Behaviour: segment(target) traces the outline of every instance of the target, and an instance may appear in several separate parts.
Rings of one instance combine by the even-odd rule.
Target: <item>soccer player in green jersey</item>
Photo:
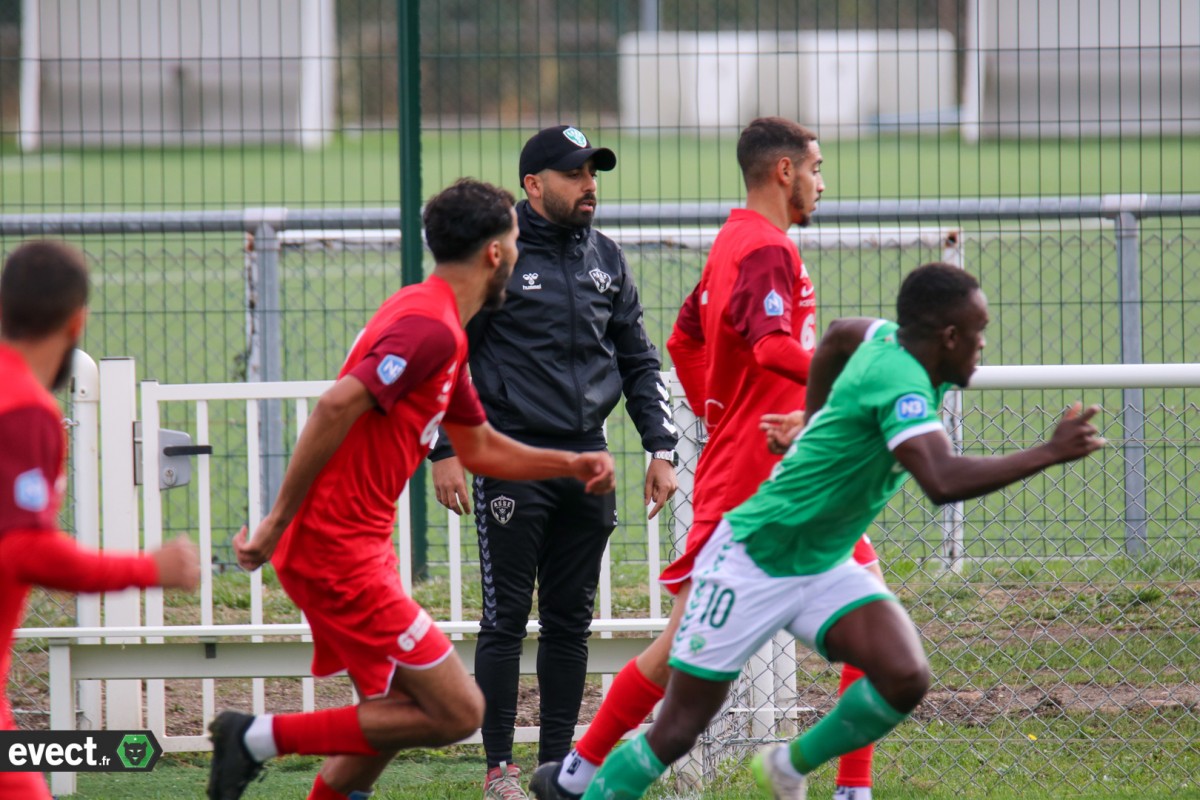
[[[670,764],[687,753],[715,714],[747,659],[782,628],[831,661],[853,663],[866,672],[821,721],[795,740],[758,754],[752,766],[766,798],[805,798],[807,774],[822,763],[881,738],[911,714],[929,688],[929,668],[916,628],[896,599],[877,578],[850,558],[855,543],[911,473],[933,502],[946,503],[982,496],[1055,465],[1084,457],[1105,445],[1090,420],[1100,408],[1072,406],[1047,442],[1006,456],[958,456],[938,416],[944,394],[954,386],[966,386],[978,364],[988,320],[987,302],[975,278],[952,265],[934,263],[915,269],[903,282],[897,302],[897,323],[866,319],[838,320],[827,330],[812,360],[808,389],[808,423],[770,477],[748,501],[728,513],[697,559],[693,591],[670,656],[672,671],[661,710],[652,728],[609,756],[584,795],[584,800],[632,800],[640,797]]]

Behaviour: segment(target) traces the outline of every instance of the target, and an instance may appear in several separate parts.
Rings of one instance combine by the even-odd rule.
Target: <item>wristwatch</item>
[[[663,460],[670,462],[674,466],[678,466],[678,456],[675,450],[656,450],[651,453],[652,459]]]

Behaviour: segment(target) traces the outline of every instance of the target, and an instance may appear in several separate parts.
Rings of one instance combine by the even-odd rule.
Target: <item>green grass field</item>
[[[340,135],[331,146],[311,152],[284,146],[146,150],[55,150],[23,155],[8,144],[0,161],[0,199],[8,213],[40,211],[229,208],[259,205],[305,207],[398,205],[399,199],[399,137],[395,134]],[[1200,192],[1200,137],[995,141],[966,144],[954,135],[938,136],[886,136],[822,142],[828,199],[1087,195],[1110,193],[1178,194]],[[593,139],[618,153],[618,169],[601,177],[600,201],[736,200],[743,193],[733,148],[736,137],[645,133],[601,129],[589,131]],[[423,135],[422,178],[425,196],[467,174],[518,190],[517,163],[522,141],[534,131],[426,131]]]
[[[956,580],[934,580],[902,563],[888,566],[888,577],[922,630],[933,659],[935,684],[924,711],[894,732],[879,748],[876,792],[886,798],[1091,798],[1200,797],[1200,753],[1193,744],[1200,732],[1194,702],[1181,693],[1200,682],[1197,635],[1192,622],[1200,611],[1200,592],[1162,565],[1156,582],[1105,585],[1104,571],[1095,565],[977,569]],[[481,770],[477,747],[407,753],[383,775],[376,796],[382,800],[438,800],[476,796]],[[208,757],[203,755],[169,756],[147,775],[81,775],[80,800],[132,800],[148,797],[200,798]],[[253,786],[246,797],[303,798],[319,763],[316,759],[289,758],[273,765],[265,782]],[[737,751],[717,781],[699,796],[707,800],[728,800],[751,796],[742,750]],[[248,615],[249,596],[246,576],[227,574],[218,579],[216,593],[228,622]],[[618,567],[616,606],[620,614],[645,615],[646,605],[634,568]],[[800,685],[829,693],[836,684],[836,673],[810,656],[801,662]],[[438,577],[417,588],[416,597],[436,615],[448,613],[448,589],[444,577]],[[295,611],[269,575],[265,605],[267,619],[293,619]],[[169,601],[168,620],[190,621],[190,602],[177,596]],[[818,771],[809,797],[829,796],[832,768]],[[518,747],[517,762],[529,770],[536,757],[531,747]],[[1176,702],[1151,703],[1161,688],[1181,692]],[[479,609],[479,595],[473,589],[466,601],[469,615]],[[677,796],[665,785],[653,798]],[[1077,631],[1060,643],[1054,631]]]
[[[1150,704],[1155,692],[1191,692],[1200,680],[1197,591],[1200,563],[1194,508],[1200,507],[1200,411],[1189,393],[1146,391],[1150,555],[1136,561],[1123,557],[1123,462],[1118,448],[1080,467],[966,506],[967,554],[1009,559],[972,563],[963,578],[936,574],[940,520],[920,497],[898,496],[873,532],[889,576],[925,633],[949,716],[908,722],[880,751],[880,798],[1199,797],[1196,704]],[[8,213],[240,208],[248,206],[395,206],[399,197],[398,138],[366,133],[314,152],[277,148],[0,153],[0,194]],[[85,348],[95,356],[136,357],[140,377],[172,382],[237,381],[245,375],[245,241],[236,234],[76,237],[94,261],[95,292]],[[887,137],[825,143],[827,199],[1069,195],[1125,192],[1200,193],[1200,138],[962,143],[954,137]],[[966,238],[965,266],[979,276],[991,301],[993,321],[984,363],[1112,363],[1120,360],[1120,300],[1112,229],[1050,219],[1041,225],[974,225]],[[285,379],[330,378],[362,323],[399,284],[398,252],[324,250],[284,253]],[[600,201],[739,200],[741,192],[731,140],[594,131],[593,138],[617,151],[620,166],[601,180]],[[1194,219],[1145,222],[1140,240],[1145,361],[1200,361],[1200,230]],[[939,251],[847,249],[804,253],[818,290],[822,324],[839,315],[888,313],[902,274]],[[647,614],[639,495],[642,464],[636,434],[618,408],[609,437],[619,460],[622,526],[616,535],[614,614]],[[520,132],[430,132],[424,134],[424,194],[468,173],[514,188]],[[972,453],[1000,451],[1041,438],[1073,395],[1061,392],[1005,392],[967,401]],[[664,343],[680,301],[699,275],[704,253],[651,244],[627,248],[655,343]],[[386,774],[377,798],[477,797],[481,775],[478,748],[408,755]],[[245,414],[238,403],[212,403],[214,522],[220,539],[238,528],[246,518]],[[88,775],[79,781],[83,798],[200,797],[206,757],[171,757],[150,775]],[[1052,689],[1068,693],[1049,704],[981,716],[957,713],[963,694],[1009,691],[1036,699]],[[290,759],[247,797],[303,797],[316,768],[313,760]],[[218,578],[220,621],[248,621],[248,580],[234,573]],[[166,494],[166,530],[195,530],[197,497],[195,486]],[[433,579],[418,587],[417,598],[437,614],[448,615],[449,595],[443,567],[434,564]],[[1084,398],[1103,402],[1105,435],[1120,443],[1122,393],[1107,390]],[[294,621],[296,610],[268,578],[267,619]],[[706,800],[746,797],[745,770],[703,794]],[[445,530],[434,512],[429,535],[433,562],[445,558]],[[164,426],[194,431],[193,413],[169,407]],[[478,611],[478,572],[465,573],[467,617]],[[832,670],[807,666],[801,683],[837,684]],[[828,797],[830,773],[826,768],[809,796]],[[190,600],[168,609],[181,622],[195,614]],[[462,538],[474,539],[467,519]]]

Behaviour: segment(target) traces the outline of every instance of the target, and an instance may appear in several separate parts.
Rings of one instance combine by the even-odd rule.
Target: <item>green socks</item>
[[[862,678],[851,685],[829,714],[789,746],[790,761],[798,772],[805,774],[826,761],[880,739],[908,717],[892,708],[866,679]],[[667,768],[652,751],[643,733],[609,755],[584,794],[582,800],[638,800]]]
[[[908,717],[892,708],[867,679],[863,677],[849,687],[835,706],[823,719],[789,745],[790,761],[797,771],[805,775],[824,762],[879,740]]]
[[[648,789],[667,768],[651,750],[644,734],[640,734],[631,741],[615,750],[607,757],[583,796],[582,800],[638,800]]]

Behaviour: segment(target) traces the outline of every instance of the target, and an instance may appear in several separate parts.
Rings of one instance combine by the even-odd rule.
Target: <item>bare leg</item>
[[[377,756],[340,755],[327,758],[321,769],[321,776],[330,787],[345,794],[355,790],[368,791],[399,750],[419,746],[442,746],[456,742],[474,733],[482,722],[483,702],[481,693],[456,654],[452,654],[438,666],[424,671],[398,667],[387,697],[365,700],[359,705],[359,720],[368,742],[380,752]]]
[[[685,755],[694,745],[699,736],[706,728],[725,700],[731,682],[705,680],[677,670],[672,670],[661,710],[646,736],[652,750],[663,764],[668,765]]]
[[[681,622],[691,590],[691,580],[682,582],[670,615],[667,626],[636,659],[638,668],[645,677],[661,687],[666,687],[671,673],[668,664],[671,648]]]
[[[890,601],[875,601],[867,604],[847,614],[835,623],[826,634],[825,647],[829,660],[850,663],[862,670],[880,695],[898,712],[907,713],[916,707],[928,689],[930,678],[929,666],[914,625],[898,603]]]

